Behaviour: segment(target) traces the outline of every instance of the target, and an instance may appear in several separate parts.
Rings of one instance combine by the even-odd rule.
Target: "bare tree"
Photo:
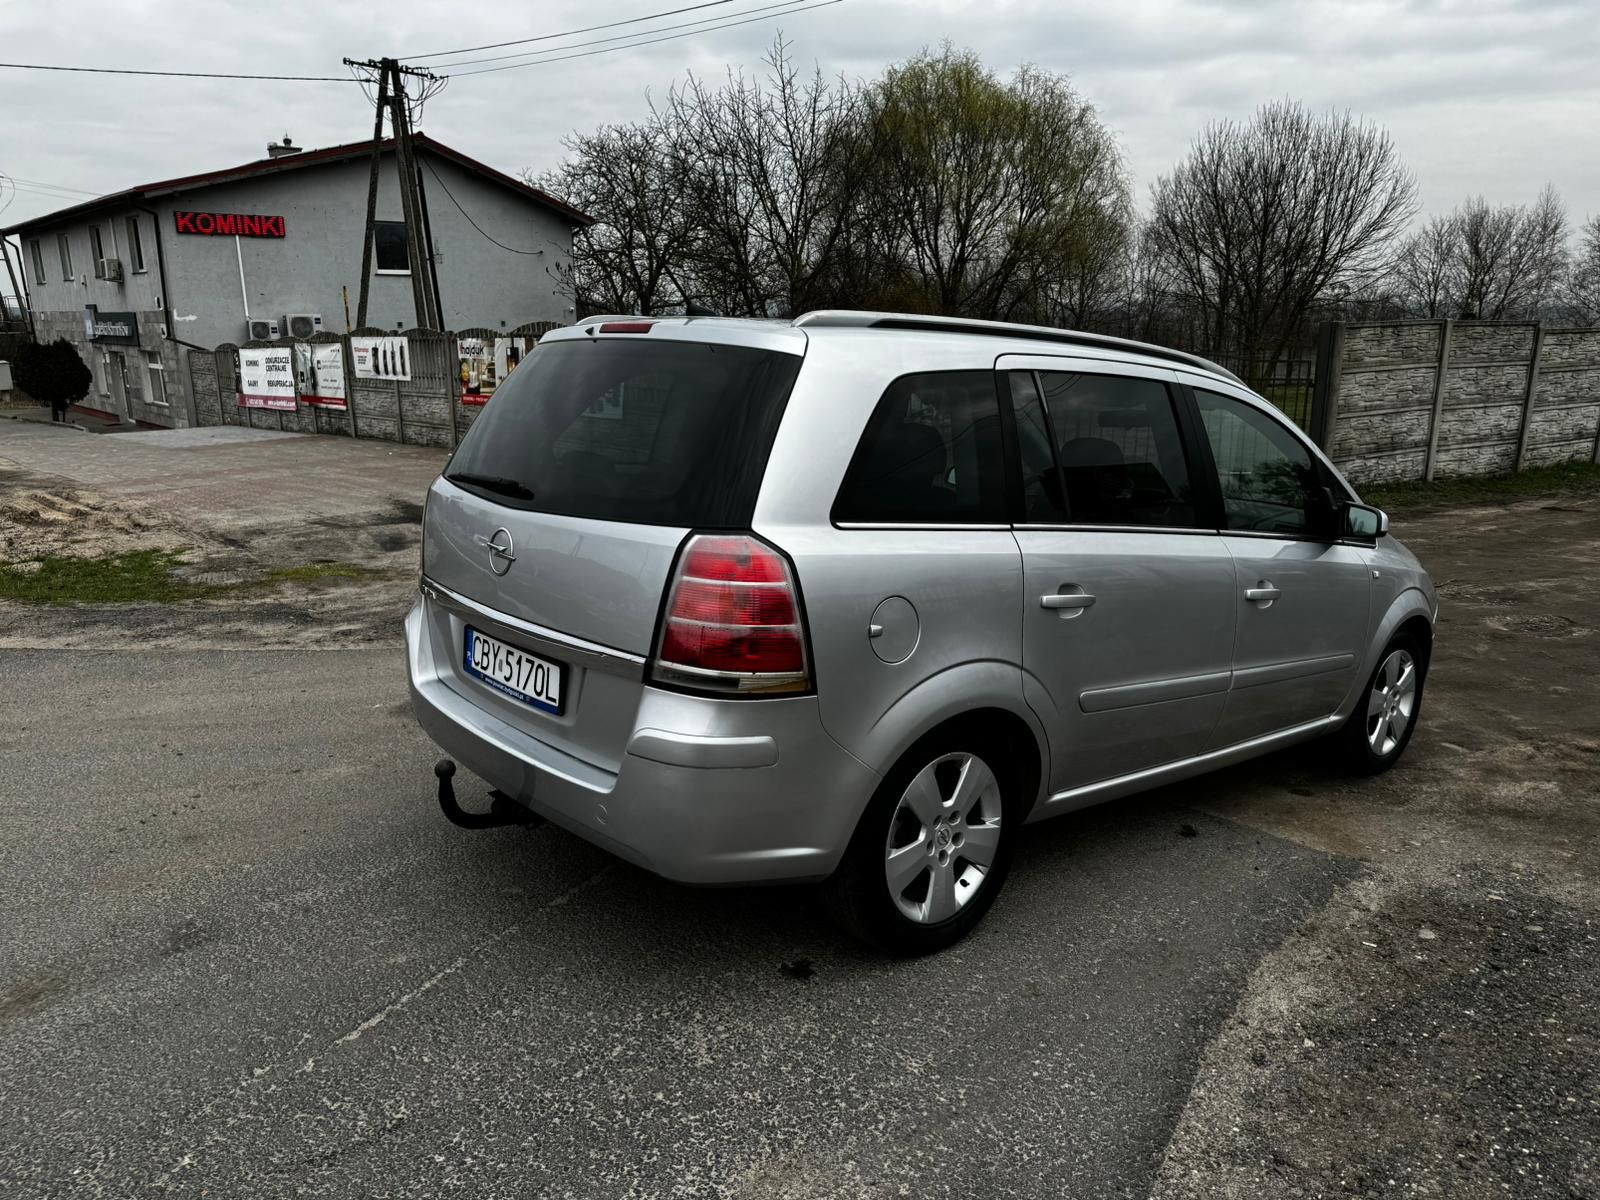
[[[1345,113],[1312,114],[1295,101],[1264,105],[1247,124],[1224,121],[1209,126],[1196,140],[1188,157],[1153,185],[1152,234],[1178,288],[1196,304],[1205,323],[1205,350],[1241,356],[1252,363],[1274,364],[1301,330],[1316,300],[1334,289],[1357,294],[1382,272],[1391,243],[1415,213],[1415,184],[1386,132]]]
[[[1582,324],[1600,325],[1600,214],[1595,214],[1582,226],[1579,249],[1573,260],[1567,291],[1567,303],[1575,320]]]
[[[574,239],[570,282],[580,313],[594,311],[652,313],[683,303],[683,289],[678,277],[686,260],[692,229],[676,177],[678,132],[669,115],[653,111],[648,122],[610,126],[567,139],[568,161],[537,180],[538,185],[594,217],[595,224],[579,232]]]
[[[1451,283],[1459,316],[1490,320],[1535,315],[1552,296],[1565,271],[1567,226],[1564,209],[1552,186],[1547,185],[1532,206],[1511,205],[1491,206],[1480,196],[1469,199],[1453,213],[1456,241]]]
[[[1458,305],[1453,296],[1453,273],[1457,243],[1457,225],[1453,214],[1434,215],[1402,243],[1393,268],[1393,286],[1402,305],[1413,315],[1432,319],[1453,315]]]
[[[886,271],[880,302],[889,307],[984,317],[1040,316],[1052,320],[1079,320],[1105,290],[1127,236],[1129,189],[1115,140],[1065,78],[1025,66],[1009,83],[1001,83],[971,54],[946,47],[938,54],[925,53],[889,70],[866,94],[866,121],[871,147],[868,208],[883,215],[887,240],[881,256]]]
[[[767,55],[764,80],[733,75],[717,90],[692,77],[671,95],[670,110],[679,130],[677,175],[684,183],[682,202],[691,214],[696,233],[693,254],[694,298],[724,311],[757,316],[784,316],[831,300],[830,291],[849,232],[866,163],[857,151],[860,91],[842,80],[831,84],[817,70],[803,79],[780,37]]]

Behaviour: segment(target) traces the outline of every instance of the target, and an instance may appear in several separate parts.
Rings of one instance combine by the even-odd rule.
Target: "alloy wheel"
[[[1396,649],[1387,656],[1378,670],[1367,706],[1367,738],[1373,753],[1386,758],[1398,748],[1415,713],[1417,694],[1417,676],[1415,660],[1405,649]]]
[[[953,917],[980,892],[993,865],[1000,840],[1002,805],[1000,786],[991,768],[978,756],[961,751],[936,758],[917,773],[904,792],[891,819],[885,852],[885,876],[891,896],[902,915],[919,924],[936,925]]]

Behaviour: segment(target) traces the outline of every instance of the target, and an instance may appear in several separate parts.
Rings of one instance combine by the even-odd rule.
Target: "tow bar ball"
[[[457,766],[449,757],[439,759],[435,765],[434,772],[438,781],[438,800],[445,817],[453,824],[465,829],[481,829],[509,826],[533,827],[543,823],[544,819],[497,790],[491,793],[491,807],[487,813],[468,812],[460,807],[455,796],[452,780]]]

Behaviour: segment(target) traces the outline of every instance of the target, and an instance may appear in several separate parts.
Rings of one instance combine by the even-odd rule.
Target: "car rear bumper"
[[[633,730],[617,770],[609,771],[549,745],[499,718],[450,686],[451,672],[438,669],[420,599],[406,619],[409,686],[417,719],[429,736],[458,763],[534,812],[625,859],[669,879],[692,884],[726,884],[821,879],[833,871],[880,777],[834,741],[821,726],[816,696],[763,700],[718,700],[643,687]]]

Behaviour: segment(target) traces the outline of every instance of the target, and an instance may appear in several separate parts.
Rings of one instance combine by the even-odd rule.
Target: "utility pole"
[[[405,77],[421,80],[425,88],[440,78],[429,72],[403,67],[393,58],[364,61],[345,59],[345,65],[376,72],[378,85],[363,253],[363,264],[356,323],[358,327],[367,326],[384,112],[389,110],[411,276],[416,325],[441,330],[444,322],[438,292],[425,198],[420,186]]]

